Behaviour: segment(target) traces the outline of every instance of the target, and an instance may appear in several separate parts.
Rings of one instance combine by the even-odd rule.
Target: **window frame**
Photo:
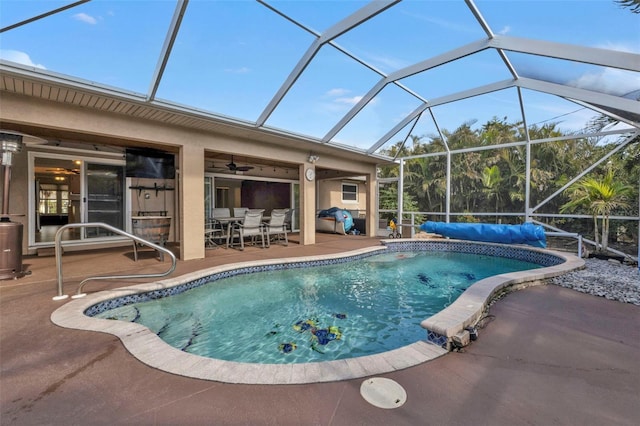
[[[356,182],[341,182],[341,199],[343,203],[358,204],[359,200],[359,184]],[[345,194],[353,194],[354,198],[355,199],[345,198]],[[353,187],[355,191],[345,191],[345,187]]]

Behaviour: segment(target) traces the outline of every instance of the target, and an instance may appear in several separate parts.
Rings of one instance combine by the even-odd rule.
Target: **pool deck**
[[[0,281],[0,425],[83,424],[187,425],[191,424],[302,425],[408,425],[427,424],[450,425],[632,425],[640,418],[640,308],[551,285],[527,288],[507,295],[491,307],[492,321],[479,331],[479,338],[461,352],[452,352],[423,364],[379,376],[396,380],[407,392],[407,403],[396,409],[380,409],[366,402],[359,393],[364,378],[315,384],[269,385],[242,385],[188,378],[151,368],[130,355],[118,338],[108,334],[62,328],[51,323],[51,313],[68,301],[52,301],[57,289],[54,257],[26,257],[23,262],[33,274],[16,280]],[[208,250],[206,259],[178,263],[176,276],[223,264],[263,259],[327,254],[380,245],[378,238],[318,234],[315,246],[276,246],[266,249],[251,247],[242,252],[224,249]],[[138,263],[133,261],[131,248],[64,254],[65,293],[70,294],[89,273],[159,272],[167,267],[148,252],[142,252]],[[148,280],[113,281],[88,282],[84,290],[92,292],[150,281]]]

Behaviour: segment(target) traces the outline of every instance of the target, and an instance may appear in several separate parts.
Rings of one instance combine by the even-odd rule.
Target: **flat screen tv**
[[[126,177],[160,179],[175,179],[175,158],[174,154],[152,149],[140,149],[126,148]]]

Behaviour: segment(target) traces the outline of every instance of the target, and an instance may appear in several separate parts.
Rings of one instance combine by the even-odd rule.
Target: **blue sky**
[[[225,1],[191,0],[156,97],[244,120],[255,121],[314,39],[308,31],[320,33],[367,3],[362,1],[273,1],[267,2],[303,25],[306,31],[258,2],[243,0]],[[0,34],[0,58],[142,94],[148,91],[176,2],[168,0],[96,0]],[[388,73],[485,37],[484,33],[462,0],[434,1],[414,0],[402,2],[335,40],[339,46],[381,72]],[[640,17],[608,0],[536,1],[476,0],[476,4],[494,33],[513,36],[640,53]],[[334,48],[325,45],[265,124],[320,138],[382,77]],[[402,83],[427,100],[511,77],[495,51],[486,51],[405,79]],[[607,93],[640,90],[640,74],[521,54],[508,54],[521,75],[590,88]],[[359,147],[369,147],[422,102],[396,86],[388,86],[333,140]],[[452,131],[464,122],[475,120],[478,127],[494,116],[514,121],[520,119],[520,109],[515,88],[433,108],[440,127]],[[577,130],[596,114],[573,103],[535,92],[523,91],[528,124],[543,123],[558,117],[562,129]],[[72,2],[52,0],[3,0],[0,4],[0,27],[5,27]],[[413,129],[416,134],[435,134],[435,127],[428,116]],[[393,142],[405,137],[408,129],[395,136]]]

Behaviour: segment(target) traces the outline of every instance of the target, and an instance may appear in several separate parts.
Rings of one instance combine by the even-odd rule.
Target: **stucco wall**
[[[318,181],[318,210],[327,209],[333,207],[337,207],[352,211],[359,210],[363,215],[367,209],[367,195],[366,186],[364,181],[346,179],[342,180],[333,179],[335,180],[322,180]],[[354,184],[358,186],[357,201],[342,201],[342,183]]]
[[[132,117],[125,114],[111,113],[3,92],[0,118],[3,128],[21,131],[49,140],[71,140],[87,146],[87,150],[92,150],[93,143],[98,140],[102,143],[125,147],[146,146],[176,152],[181,169],[178,173],[179,179],[177,183],[179,200],[174,223],[178,226],[176,233],[181,249],[181,258],[188,259],[204,257],[204,209],[203,192],[205,164],[204,155],[207,150],[248,156],[299,165],[299,170],[303,171],[309,157],[309,142],[296,143],[289,137],[268,136],[269,142],[234,136]],[[316,166],[361,175],[375,176],[375,166],[370,159],[359,161],[341,151],[331,150],[325,146],[318,146],[323,150]],[[27,151],[17,155],[13,175],[10,208],[11,213],[22,214],[15,219],[25,222],[26,227],[28,200]],[[303,198],[310,215],[302,217],[312,218],[317,210],[315,192],[307,190]],[[302,244],[312,244],[316,241],[310,233],[311,229],[304,226]],[[35,254],[27,245],[28,229],[24,231],[23,253]],[[358,203],[357,208],[365,210],[365,205]],[[366,203],[366,196],[359,196],[361,201]],[[340,186],[340,180],[334,184]],[[357,206],[340,206],[346,208]]]

